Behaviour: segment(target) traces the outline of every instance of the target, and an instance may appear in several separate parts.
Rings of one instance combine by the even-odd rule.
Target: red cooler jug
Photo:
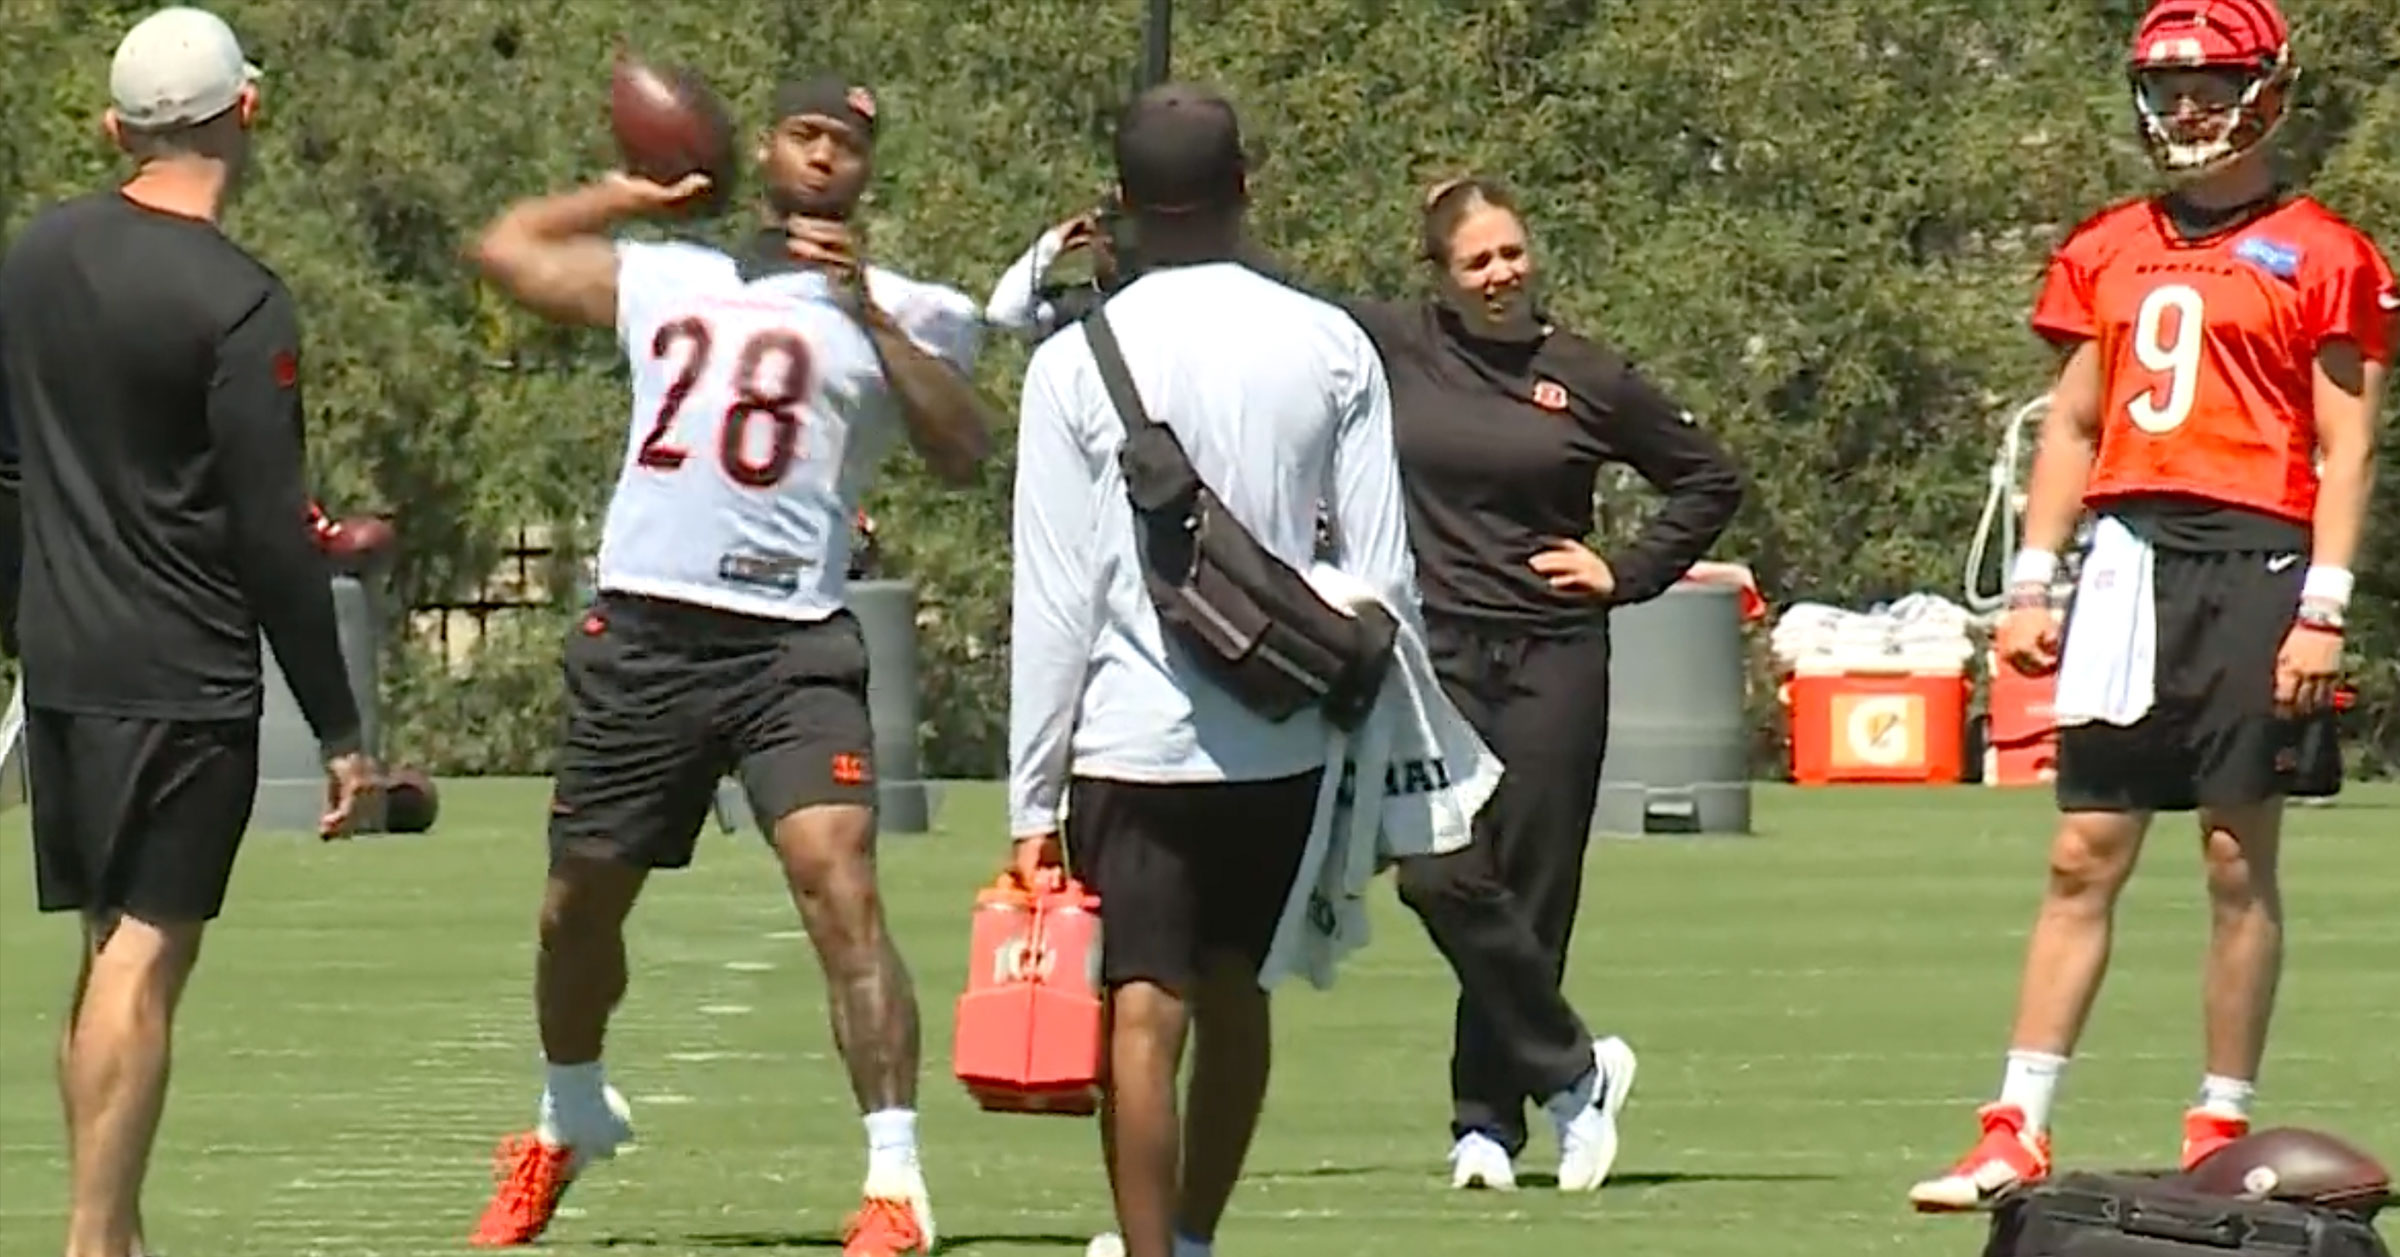
[[[978,893],[972,933],[968,984],[956,1007],[953,1071],[983,1110],[999,1112],[1088,1115],[1098,1111],[1102,1038],[1098,898],[1071,881],[1059,889],[1029,892],[1005,880]]]

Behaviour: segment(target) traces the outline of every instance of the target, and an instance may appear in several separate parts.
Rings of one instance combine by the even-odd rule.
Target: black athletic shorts
[[[722,777],[738,769],[754,816],[764,830],[799,808],[829,804],[875,805],[872,741],[866,694],[869,661],[860,626],[847,611],[818,622],[779,621],[637,596],[603,593],[569,634],[564,653],[566,727],[557,760],[549,830],[553,861],[568,853],[655,869],[688,866]]]
[[[1164,784],[1076,778],[1070,784],[1063,840],[1071,873],[1101,898],[1103,983],[1108,987],[1144,980],[1183,992],[1200,971],[1203,957],[1228,954],[1242,958],[1254,971],[1263,965],[1305,851],[1322,771],[1262,782]]]
[[[2278,717],[2273,709],[2276,657],[2297,610],[2306,563],[2292,552],[2198,552],[2159,548],[2153,550],[2157,634],[2155,703],[2150,713],[2130,727],[2090,724],[2060,729],[2055,790],[2061,811],[2166,812],[2251,805],[2286,796],[2324,796],[2339,792],[2342,767],[2334,716],[2329,709],[2295,720]]]
[[[152,921],[207,921],[221,912],[238,852],[251,818],[259,780],[259,732],[257,720],[183,721],[94,715],[30,708],[25,713],[26,778],[35,850],[38,907],[45,912],[75,911],[94,917],[121,912]]]

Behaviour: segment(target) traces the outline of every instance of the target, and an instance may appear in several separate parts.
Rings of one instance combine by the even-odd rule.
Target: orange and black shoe
[[[568,1186],[582,1170],[594,1163],[611,1159],[634,1140],[631,1108],[617,1089],[603,1085],[600,1096],[605,1113],[596,1119],[575,1123],[572,1134],[561,1134],[546,1122],[538,1130],[502,1140],[496,1159],[497,1188],[469,1241],[473,1247],[507,1247],[530,1243],[547,1229]]]
[[[2016,1105],[1994,1103],[1978,1110],[1982,1133],[1973,1150],[1943,1174],[1915,1184],[1908,1195],[1912,1206],[1919,1213],[1969,1212],[1985,1209],[2007,1192],[2037,1183],[2049,1177],[2051,1165],[2050,1143],[2046,1133],[2028,1131],[2025,1112]]]
[[[2182,1169],[2189,1171],[2218,1150],[2250,1133],[2250,1122],[2245,1118],[2223,1116],[2196,1108],[2187,1112],[2184,1118],[2180,1163]]]
[[[496,1190],[469,1241],[472,1247],[505,1247],[529,1244],[546,1230],[573,1176],[573,1153],[569,1148],[546,1143],[534,1133],[504,1139],[495,1162]]]
[[[927,1218],[921,1214],[919,1205],[907,1199],[868,1197],[846,1223],[841,1257],[902,1257],[907,1254],[929,1254],[932,1250],[932,1237]]]

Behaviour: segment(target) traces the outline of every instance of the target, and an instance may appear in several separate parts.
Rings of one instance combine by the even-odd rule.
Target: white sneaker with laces
[[[1550,1113],[1559,1133],[1562,1152],[1557,1186],[1563,1191],[1579,1192],[1599,1189],[1610,1175],[1619,1152],[1618,1120],[1626,1104],[1636,1075],[1637,1059],[1629,1044],[1613,1035],[1594,1044],[1596,1079],[1587,1103],[1563,1116],[1554,1107]]]
[[[1471,1133],[1457,1140],[1449,1155],[1453,1171],[1451,1183],[1454,1189],[1482,1189],[1509,1191],[1516,1188],[1513,1165],[1506,1149],[1495,1140],[1481,1133]]]

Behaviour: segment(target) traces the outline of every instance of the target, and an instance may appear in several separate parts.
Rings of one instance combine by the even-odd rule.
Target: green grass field
[[[1583,1252],[1798,1257],[1977,1252],[1978,1222],[1912,1218],[1901,1202],[1909,1178],[1962,1150],[1974,1106],[1995,1086],[2023,930],[2038,887],[2047,814],[2041,792],[1761,789],[1756,838],[1601,844],[1592,855],[1571,985],[1592,1020],[1634,1041],[1644,1061],[1617,1180],[1596,1196],[1452,1194],[1443,1177],[1449,978],[1410,917],[1382,894],[1375,942],[1326,994],[1295,988],[1280,1003],[1279,1072],[1250,1178],[1220,1239],[1226,1257]],[[150,1191],[153,1240],[176,1257],[375,1257],[455,1252],[485,1196],[492,1139],[530,1121],[540,1079],[528,1010],[529,927],[541,866],[541,787],[527,782],[450,782],[436,833],[331,846],[288,835],[255,839],[181,1025],[174,1099]],[[862,1136],[830,1051],[813,963],[762,849],[748,835],[710,839],[695,870],[656,881],[635,925],[635,985],[611,1043],[615,1081],[633,1098],[643,1146],[580,1187],[544,1246],[555,1254],[825,1251],[859,1184]],[[950,794],[933,834],[889,841],[885,890],[926,999],[925,1139],[945,1248],[984,1255],[1072,1252],[1109,1221],[1093,1129],[1081,1120],[979,1115],[948,1074],[949,1006],[963,980],[969,898],[999,860],[997,790],[977,785]],[[2261,1118],[2326,1126],[2400,1159],[2400,789],[2383,787],[2295,815],[2289,860],[2289,968]],[[2122,914],[2114,979],[2061,1103],[2062,1160],[2102,1167],[2166,1161],[2198,1072],[2197,959],[2205,925],[2193,841],[2163,830]],[[70,923],[33,913],[22,810],[0,823],[0,1253],[57,1252],[64,1189],[49,1057],[72,952]],[[1524,1170],[1549,1168],[1539,1141]]]

